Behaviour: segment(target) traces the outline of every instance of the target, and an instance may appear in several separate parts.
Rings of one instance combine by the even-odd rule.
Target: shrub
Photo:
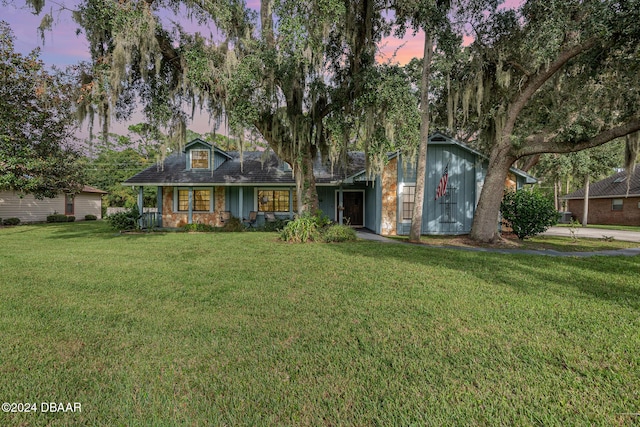
[[[230,217],[221,228],[221,231],[230,232],[235,232],[244,231],[245,228],[243,222],[238,218],[234,217]]]
[[[318,240],[320,236],[318,224],[318,217],[310,214],[305,214],[288,223],[282,230],[280,233],[280,239],[287,242],[294,243],[303,243]]]
[[[207,224],[197,223],[194,223],[190,224],[186,224],[181,227],[183,231],[188,232],[210,232],[215,231],[215,227]]]
[[[134,205],[130,210],[117,213],[107,216],[106,219],[109,223],[111,227],[117,230],[133,230],[138,228],[138,220],[140,216],[137,206]]]
[[[8,226],[14,226],[19,224],[21,219],[14,217],[10,218],[7,218],[2,221],[2,224]]]
[[[265,222],[264,226],[262,227],[263,231],[269,232],[273,232],[282,230],[287,224],[290,220],[280,219],[282,218],[278,218],[274,221],[270,222]]]
[[[67,216],[67,222],[74,222],[75,220],[75,216]]]
[[[552,200],[537,191],[518,190],[514,192],[507,192],[504,197],[500,208],[503,218],[509,222],[514,232],[519,239],[523,239],[534,236],[543,232],[557,223],[560,215],[556,210]]]
[[[85,221],[93,221],[97,220],[97,216],[96,215],[88,214],[84,217]]]
[[[323,241],[328,242],[340,242],[353,241],[357,240],[356,231],[347,225],[336,224],[330,226],[324,231],[322,235]]]
[[[68,222],[68,219],[66,215],[54,213],[55,214],[48,215],[46,219],[47,223],[51,223]]]

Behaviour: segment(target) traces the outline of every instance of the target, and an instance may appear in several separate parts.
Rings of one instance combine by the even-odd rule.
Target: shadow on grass
[[[64,239],[91,238],[110,239],[118,237],[137,238],[145,238],[151,236],[160,236],[166,234],[159,232],[149,232],[121,233],[113,229],[105,222],[78,222],[62,224],[42,224],[50,228],[50,234],[47,238],[54,239]]]
[[[497,285],[505,285],[524,293],[553,292],[571,297],[571,289],[591,297],[640,310],[640,256],[597,256],[586,258],[541,256],[522,254],[508,254],[466,251],[399,244],[395,245],[375,242],[359,242],[355,244],[343,245],[330,245],[334,250],[352,257],[371,257],[384,264],[386,258],[417,263],[427,267],[431,266],[465,272],[485,282]]]

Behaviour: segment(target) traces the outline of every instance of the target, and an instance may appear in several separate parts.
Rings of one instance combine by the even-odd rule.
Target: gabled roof
[[[229,158],[215,170],[186,170],[186,152],[173,153],[163,161],[137,174],[124,182],[124,185],[222,185],[248,185],[252,184],[273,185],[295,185],[295,180],[291,171],[283,168],[282,163],[273,151],[261,152],[244,152],[241,163],[239,152],[225,152],[216,148]],[[349,157],[347,171],[335,164],[333,168],[327,163],[317,159],[314,165],[314,172],[317,185],[338,183],[344,178],[364,169],[365,162],[363,153],[349,153]]]
[[[80,191],[82,192],[89,193],[108,194],[108,192],[101,190],[91,186],[85,185],[84,185],[82,190]]]
[[[212,150],[217,153],[231,160],[231,156],[226,152],[208,142],[203,140],[199,138],[195,138],[184,146],[182,152],[186,153],[190,148],[194,147],[199,145]]]
[[[436,130],[430,137],[429,142],[430,145],[455,145],[484,159],[487,159],[487,156],[460,141],[446,135]],[[519,169],[514,167],[510,167],[510,171],[515,174],[525,179],[525,184],[533,184],[537,183],[537,179],[531,175]]]
[[[226,152],[201,139],[197,138],[185,145],[185,150],[171,154],[162,162],[148,168],[125,181],[123,185],[139,185],[152,186],[175,185],[243,185],[257,184],[266,185],[295,185],[295,180],[291,171],[283,168],[280,160],[273,151],[261,152],[244,152],[242,162],[238,151]],[[328,161],[316,160],[314,164],[314,173],[317,185],[337,184],[343,182],[351,182],[365,180],[365,154],[361,152],[349,152],[346,169],[338,164],[330,165]],[[216,170],[201,169],[187,170],[187,149],[198,145],[208,147],[227,158]],[[463,143],[436,131],[430,138],[430,144],[455,145],[484,159],[487,157]],[[535,178],[516,168],[510,168],[511,172],[524,178],[527,184],[538,182]],[[389,160],[396,157],[398,153],[388,153]]]
[[[487,159],[487,157],[482,153],[463,143],[438,131],[437,131],[429,136],[429,145],[454,145],[483,159]],[[513,173],[524,178],[526,184],[533,184],[537,183],[537,179],[525,172],[512,166],[509,170]],[[365,175],[365,170],[357,172],[355,175],[349,177],[349,181],[356,181],[360,179]],[[388,159],[390,160],[395,157],[399,156],[400,152],[388,153]]]
[[[590,185],[589,188],[589,199],[596,198],[613,198],[640,197],[640,168],[636,166],[633,174],[629,177],[630,181],[628,196],[627,193],[627,176],[626,171],[622,171]],[[560,198],[564,199],[584,199],[585,190],[582,188]]]

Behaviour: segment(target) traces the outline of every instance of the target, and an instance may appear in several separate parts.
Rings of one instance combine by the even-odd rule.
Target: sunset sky
[[[6,21],[10,24],[16,39],[16,50],[25,54],[38,47],[42,50],[40,56],[44,63],[50,66],[54,65],[60,67],[71,65],[83,60],[89,60],[88,43],[82,34],[76,35],[77,24],[73,21],[69,12],[63,12],[54,16],[54,29],[45,34],[44,44],[37,30],[41,17],[33,14],[26,7],[0,5],[0,19]],[[380,61],[392,60],[393,52],[397,52],[393,62],[407,63],[412,57],[422,57],[424,38],[422,31],[415,35],[409,32],[405,39],[390,38],[383,41]],[[197,132],[203,133],[211,131],[211,125],[200,117],[189,127]],[[522,0],[506,0],[503,7],[515,7],[522,3]],[[126,133],[126,127],[114,126],[114,131],[121,133]],[[250,0],[247,5],[258,8],[258,0]],[[17,4],[24,4],[21,0],[17,2]]]

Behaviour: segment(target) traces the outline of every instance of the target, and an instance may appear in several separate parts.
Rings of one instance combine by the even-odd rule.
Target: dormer
[[[186,170],[192,170],[196,171],[201,170],[205,171],[208,170],[215,169],[227,160],[231,159],[230,155],[207,142],[198,138],[197,138],[185,145],[184,150],[186,157]]]
[[[292,169],[288,162],[284,161],[285,160],[278,159],[278,169],[282,171],[287,172],[291,171]]]

